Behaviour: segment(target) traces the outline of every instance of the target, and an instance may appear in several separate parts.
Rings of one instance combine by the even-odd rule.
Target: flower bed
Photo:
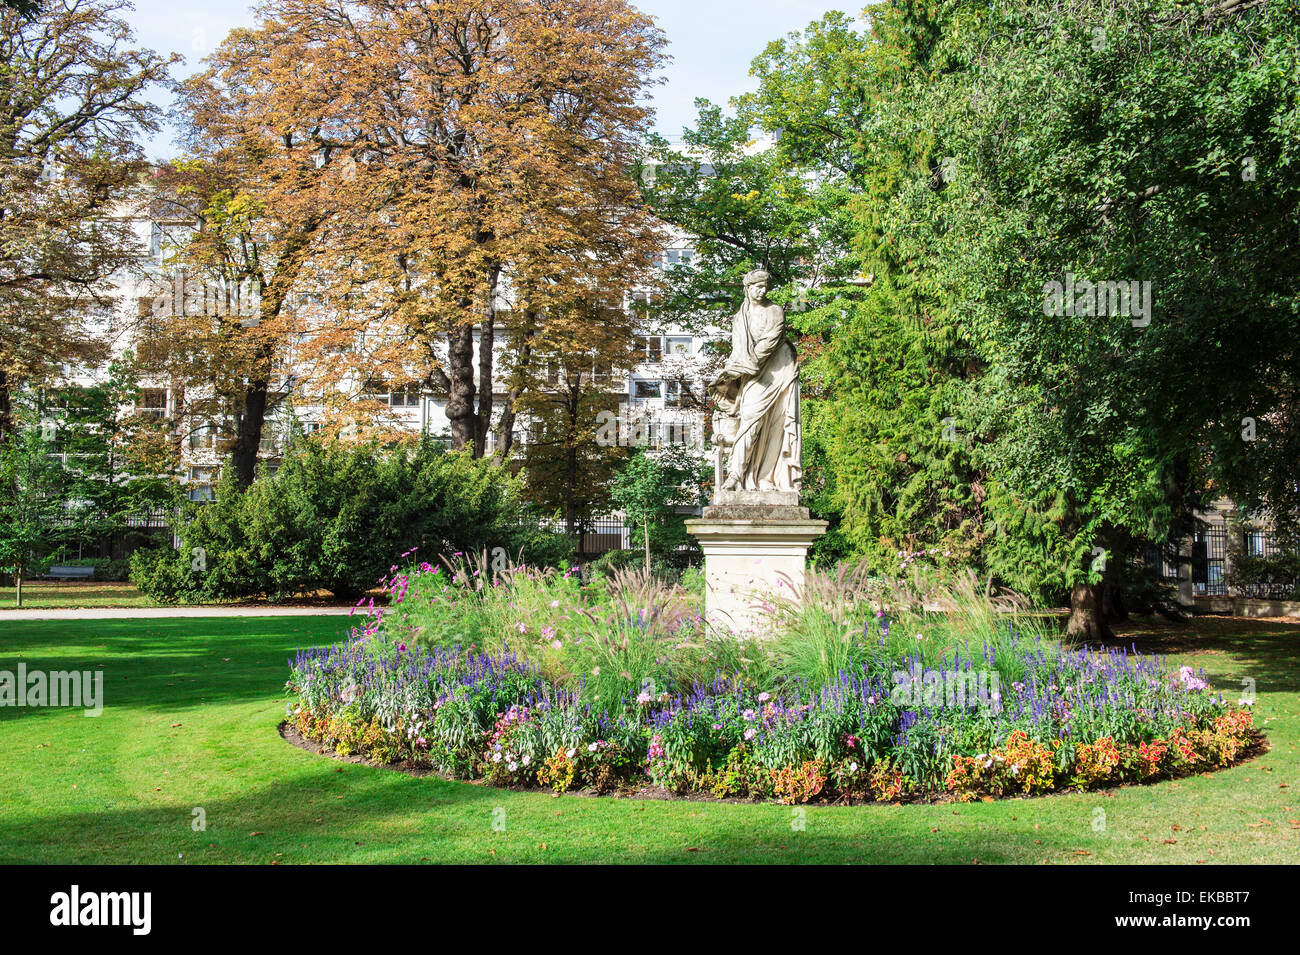
[[[372,617],[343,645],[300,652],[291,667],[289,716],[300,733],[344,753],[431,769],[457,779],[483,779],[494,785],[605,792],[655,785],[674,793],[801,803],[817,800],[975,799],[1108,786],[1230,765],[1257,741],[1249,712],[1217,697],[1190,667],[1172,670],[1159,659],[1118,650],[1062,649],[1040,639],[1017,636],[1013,624],[998,638],[952,646],[938,657],[923,632],[905,653],[871,617],[855,638],[860,660],[819,683],[774,667],[744,672],[731,666],[706,683],[697,677],[613,698],[557,671],[554,660],[508,649],[488,653],[474,647],[427,647],[411,642],[409,622],[389,611],[387,624]],[[428,566],[397,585],[403,595],[428,587],[440,571]],[[697,659],[719,659],[707,640],[699,643]]]

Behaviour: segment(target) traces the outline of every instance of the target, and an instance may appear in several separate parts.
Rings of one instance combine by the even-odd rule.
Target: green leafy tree
[[[65,475],[54,458],[52,445],[34,421],[29,421],[6,442],[0,444],[0,565],[12,570],[15,584],[17,606],[22,606],[22,585],[25,578],[36,572],[42,559],[56,544],[63,518],[66,493]]]
[[[782,129],[780,148],[805,169],[843,175],[855,219],[853,242],[876,281],[863,307],[825,320],[809,416],[832,473],[852,547],[885,555],[906,531],[924,545],[965,542],[961,553],[1015,586],[1047,596],[1069,591],[1074,633],[1105,637],[1106,596],[1140,546],[1186,532],[1194,509],[1211,493],[1226,493],[1294,522],[1297,480],[1295,393],[1296,205],[1295,151],[1297,66],[1296,3],[1185,5],[1167,0],[1053,3],[893,2],[873,6],[867,33],[831,14],[796,41],[774,43],[754,65],[761,86],[747,105],[765,127]],[[1053,307],[1048,290],[1076,279],[1086,283],[1150,281],[1150,298],[1135,297],[1126,308]]]
[[[691,448],[674,447],[658,452],[639,450],[629,458],[615,479],[611,491],[612,500],[623,512],[635,530],[639,529],[643,544],[646,572],[652,569],[652,538],[658,541],[661,555],[670,553],[687,540],[683,520],[676,507],[699,503],[708,467]]]
[[[52,449],[63,457],[68,495],[69,540],[75,539],[104,551],[110,551],[114,540],[129,534],[131,518],[174,505],[177,489],[175,476],[179,463],[178,450],[170,434],[170,421],[137,409],[142,392],[129,354],[112,360],[102,381],[51,388],[44,393],[44,417],[53,434]]]

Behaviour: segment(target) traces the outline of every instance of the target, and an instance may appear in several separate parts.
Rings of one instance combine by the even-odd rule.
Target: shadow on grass
[[[1205,668],[1213,685],[1235,701],[1243,676],[1255,679],[1257,691],[1300,693],[1300,621],[1203,616],[1182,622],[1171,622],[1160,619],[1135,618],[1116,627],[1117,637],[1107,645],[1128,648],[1135,645],[1141,653],[1196,656],[1195,664]]]
[[[947,839],[935,839],[932,819],[906,818],[889,807],[860,807],[855,811],[808,809],[806,830],[793,831],[791,807],[711,804],[705,813],[695,803],[569,798],[506,791],[426,777],[417,779],[363,766],[338,774],[333,763],[305,777],[299,774],[229,798],[201,800],[208,829],[195,833],[191,805],[42,813],[38,823],[0,819],[0,864],[177,863],[320,862],[350,862],[745,863],[952,863],[1029,861],[1045,853],[1033,847],[1035,833],[970,821],[959,836],[946,823]]]

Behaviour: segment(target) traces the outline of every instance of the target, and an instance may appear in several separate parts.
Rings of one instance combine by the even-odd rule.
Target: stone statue
[[[718,412],[714,416],[715,443],[718,447],[715,504],[727,500],[764,500],[770,503],[797,503],[802,478],[798,364],[794,346],[786,339],[784,308],[767,300],[770,274],[760,269],[744,276],[744,300],[733,321],[731,356],[709,386],[717,401]]]

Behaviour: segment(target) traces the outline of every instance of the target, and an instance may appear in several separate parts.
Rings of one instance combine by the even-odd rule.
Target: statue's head
[[[759,302],[765,298],[770,282],[770,274],[762,269],[757,269],[746,274],[743,279],[743,283],[746,299],[753,302]]]

